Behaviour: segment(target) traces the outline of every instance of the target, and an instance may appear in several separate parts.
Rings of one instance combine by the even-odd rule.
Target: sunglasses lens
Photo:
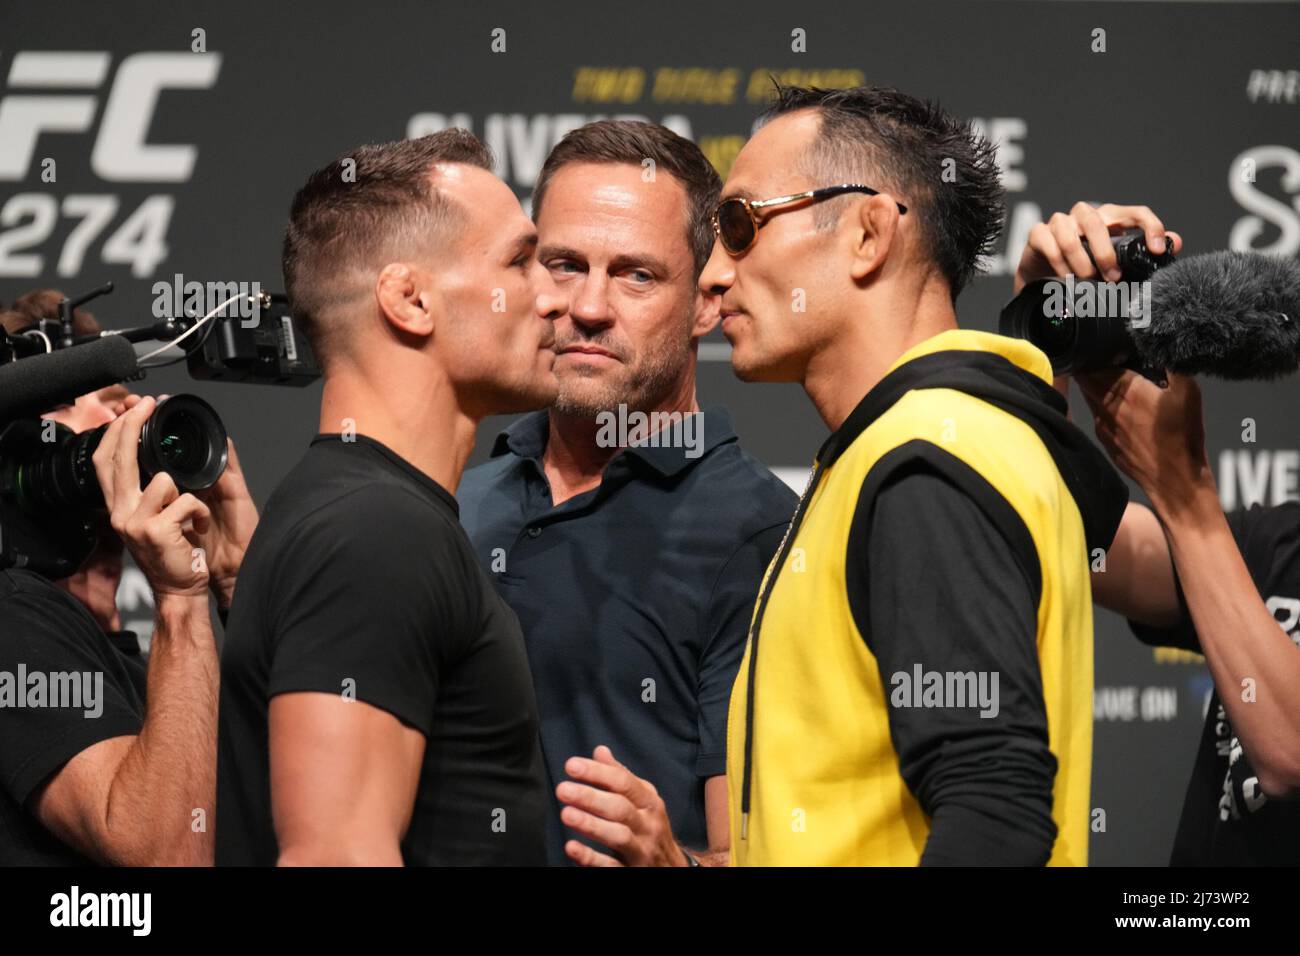
[[[731,199],[719,204],[717,215],[719,237],[725,249],[733,253],[737,253],[747,248],[752,243],[754,236],[754,225],[742,202],[737,199]]]

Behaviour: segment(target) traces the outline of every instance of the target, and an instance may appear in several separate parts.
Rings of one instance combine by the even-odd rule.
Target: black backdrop
[[[1029,224],[1078,200],[1148,203],[1186,237],[1188,253],[1235,247],[1296,256],[1300,248],[1300,9],[1292,4],[1145,3],[777,4],[567,3],[563,4],[317,3],[115,4],[4,0],[0,11],[0,301],[44,285],[78,293],[111,278],[119,289],[92,309],[108,328],[148,323],[156,280],[251,282],[278,289],[280,234],[289,199],[308,171],[357,145],[465,124],[495,147],[503,177],[527,200],[545,153],[566,129],[602,115],[633,115],[667,123],[698,141],[723,173],[750,130],[770,71],[789,83],[890,83],[980,120],[1000,145],[1010,198],[1008,231],[988,270],[958,302],[965,326],[993,329]],[[1161,864],[1166,861],[1210,683],[1200,659],[1144,649],[1112,614],[1098,611],[1093,806],[1105,811],[1105,829],[1092,837],[1094,864]],[[1271,385],[1207,385],[1207,436],[1226,505],[1287,500],[1300,494],[1300,452],[1294,423],[1295,381]],[[314,433],[319,385],[300,390],[196,384],[174,369],[150,374],[145,391],[194,391],[214,402],[237,440],[256,499],[263,501]],[[701,402],[727,404],[747,447],[797,486],[825,430],[796,386],[742,386],[731,374],[721,336],[707,343],[699,379]],[[132,572],[119,595],[126,618],[147,633],[150,610],[144,581]],[[501,422],[485,422],[476,462]],[[1088,414],[1076,395],[1075,415],[1087,428]]]

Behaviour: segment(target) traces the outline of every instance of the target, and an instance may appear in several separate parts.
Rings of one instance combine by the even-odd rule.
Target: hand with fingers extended
[[[595,748],[591,759],[571,757],[564,766],[572,779],[558,784],[556,796],[562,804],[561,821],[568,827],[608,848],[614,855],[600,852],[576,840],[568,840],[564,849],[570,859],[583,866],[686,866],[690,864],[685,852],[674,838],[664,802],[650,782],[636,776],[615,758],[609,748],[603,745]]]
[[[207,559],[199,537],[209,529],[210,509],[192,494],[180,494],[171,476],[159,472],[142,491],[138,466],[138,452],[141,429],[157,405],[154,399],[146,396],[133,403],[127,411],[108,426],[92,458],[112,524],[158,597],[171,596],[194,597],[204,595],[208,585]]]
[[[1145,206],[1124,206],[1107,203],[1096,207],[1082,201],[1074,204],[1069,213],[1057,212],[1045,223],[1039,223],[1032,228],[1015,275],[1014,290],[1018,293],[1027,283],[1040,279],[1073,274],[1077,279],[1094,278],[1117,281],[1122,277],[1109,236],[1140,227],[1149,250],[1157,255],[1166,252],[1166,236],[1176,254],[1181,251],[1183,243],[1180,235],[1167,229],[1152,210]],[[1089,246],[1085,249],[1082,240],[1086,238]]]
[[[233,440],[228,438],[228,465],[214,486],[197,494],[210,511],[209,529],[202,534],[202,546],[205,550],[210,571],[210,585],[220,607],[229,608],[233,600],[236,579],[245,554],[259,520],[259,515],[247,486]]]

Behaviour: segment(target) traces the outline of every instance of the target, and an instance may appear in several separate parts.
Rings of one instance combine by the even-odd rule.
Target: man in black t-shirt
[[[1293,503],[1224,514],[1206,455],[1199,389],[1193,379],[1171,374],[1165,390],[1132,371],[1120,370],[1077,377],[1096,420],[1097,434],[1118,466],[1145,490],[1153,508],[1130,504],[1106,558],[1106,571],[1093,573],[1094,600],[1128,617],[1135,634],[1146,643],[1186,648],[1205,654],[1215,687],[1170,859],[1173,865],[1296,865],[1300,858],[1300,706],[1300,506]],[[1165,232],[1159,220],[1147,208],[1079,205],[1033,230],[1017,276],[1018,286],[1042,275],[1072,273],[1086,279],[1116,267],[1107,232],[1141,224],[1149,236]],[[1078,239],[1085,235],[1098,261],[1092,261]]]
[[[160,473],[142,490],[136,461],[141,429],[156,403],[123,393],[106,403],[90,399],[50,415],[79,430],[97,422],[86,420],[89,406],[111,421],[93,460],[110,511],[112,523],[154,591],[155,625],[147,670],[134,634],[104,630],[116,618],[102,565],[80,582],[62,587],[28,570],[0,570],[0,865],[211,865],[218,668],[207,593],[210,585],[220,602],[229,596],[256,512],[236,463],[204,499],[179,493],[171,477]]]
[[[1252,764],[1252,752],[1237,733],[1217,685],[1209,705],[1176,835],[1171,865],[1300,865],[1300,802],[1284,798],[1297,785],[1282,774],[1262,778]],[[1300,503],[1290,502],[1274,507],[1255,506],[1226,514],[1227,525],[1265,607],[1290,643],[1300,645]],[[1144,643],[1207,653],[1175,571],[1177,613],[1173,625],[1161,627],[1130,619],[1132,630]],[[1298,698],[1294,685],[1287,687],[1270,679],[1266,684]],[[1240,701],[1247,687],[1227,688]],[[1249,594],[1236,600],[1258,605],[1259,598]],[[1264,622],[1257,625],[1285,651],[1285,646],[1268,632]],[[1293,752],[1300,729],[1291,726]],[[1255,636],[1241,633],[1231,638],[1248,640]],[[1289,650],[1300,658],[1300,649]],[[1280,724],[1279,733],[1289,733]]]
[[[249,550],[223,648],[218,767],[218,864],[543,864],[547,800],[534,699],[519,623],[479,566],[460,525],[454,495],[481,417],[542,407],[556,397],[552,320],[567,307],[535,257],[536,232],[509,188],[492,174],[487,148],[461,129],[418,139],[360,148],[313,174],[294,199],[284,245],[284,274],[289,297],[324,370],[320,434],[270,500]]]

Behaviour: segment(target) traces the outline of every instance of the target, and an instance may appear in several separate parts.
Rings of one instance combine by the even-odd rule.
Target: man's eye
[[[653,281],[653,275],[642,269],[629,270],[626,274],[634,279],[637,284],[645,284]]]
[[[526,269],[530,263],[531,257],[527,255],[523,255],[510,264],[514,267]]]
[[[576,266],[573,262],[565,260],[553,260],[548,264],[548,268],[553,272],[558,272],[570,274],[578,270]]]

